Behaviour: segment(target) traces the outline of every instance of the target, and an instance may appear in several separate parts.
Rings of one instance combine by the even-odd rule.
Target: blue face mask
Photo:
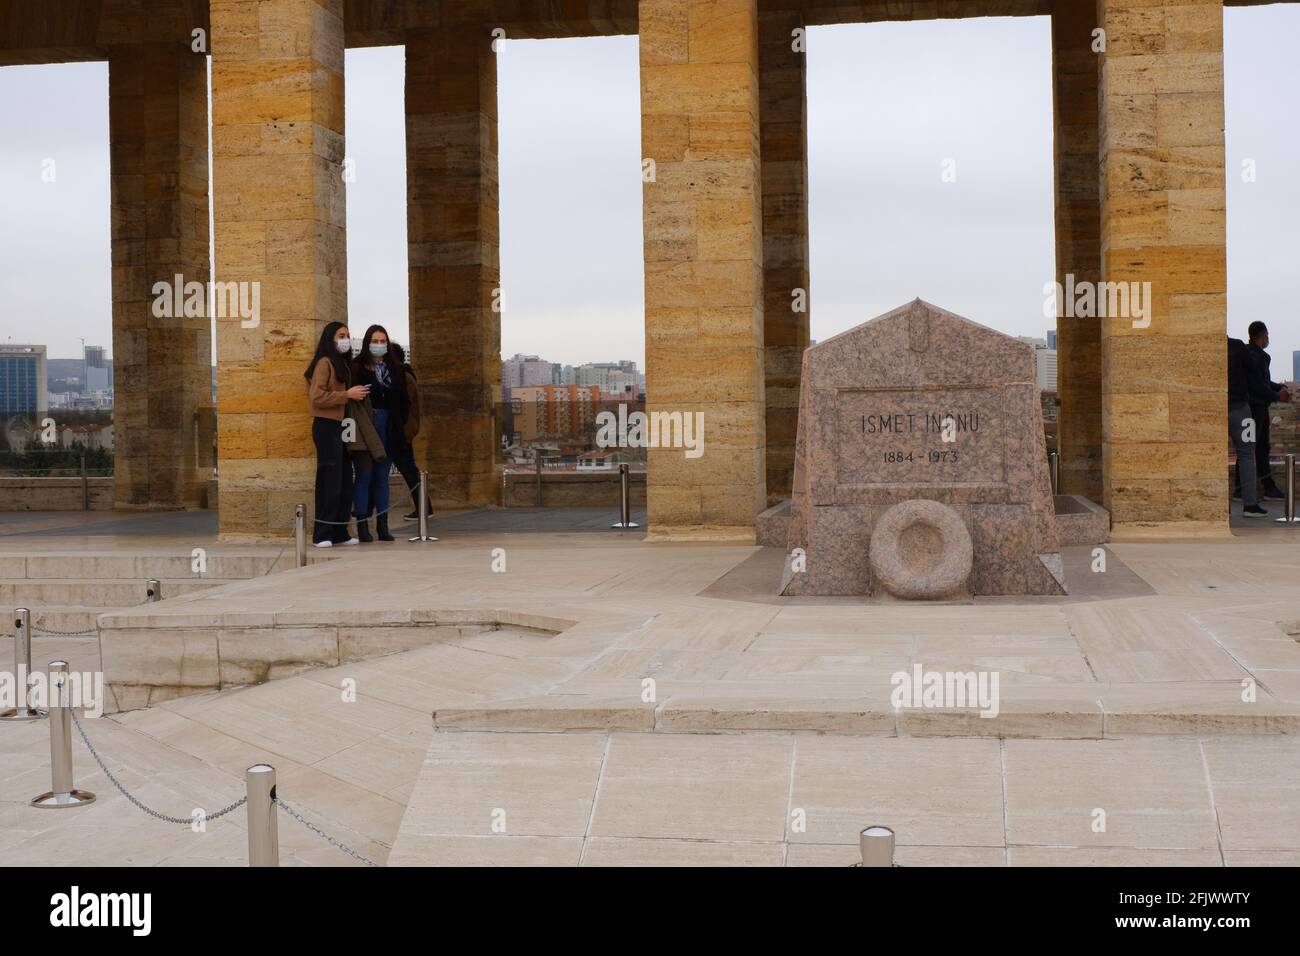
[[[376,343],[372,342],[369,346],[369,351],[372,356],[377,357],[383,357],[387,355],[388,348],[387,344]]]

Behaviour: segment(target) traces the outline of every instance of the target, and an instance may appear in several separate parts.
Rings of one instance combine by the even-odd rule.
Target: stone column
[[[419,379],[422,425],[416,448],[417,460],[428,470],[432,497],[436,504],[477,506],[500,503],[501,480],[496,467],[496,407],[501,402],[499,223],[496,66],[490,24],[446,27],[407,35],[405,88],[408,209],[409,313],[413,364]]]
[[[223,538],[287,536],[295,502],[312,502],[315,462],[304,372],[325,322],[346,320],[345,198],[342,177],[344,115],[342,2],[212,0],[214,217],[216,283],[247,283],[242,289],[259,291],[260,313],[255,324],[237,314],[217,317],[220,525]]]
[[[1150,283],[1151,307],[1144,319],[1111,315],[1102,322],[1104,496],[1116,537],[1161,537],[1227,533],[1225,176],[1222,2],[1218,0],[1099,0],[1099,10],[1107,40],[1101,74],[1101,250],[1103,279],[1110,283]]]
[[[809,342],[809,267],[806,90],[806,37],[802,15],[796,10],[764,10],[759,22],[760,117],[764,299],[766,494],[768,506],[791,496],[802,356]]]
[[[206,314],[178,312],[169,293],[155,315],[155,283],[206,283],[209,275],[206,57],[178,44],[152,43],[113,47],[109,61],[112,301],[115,396],[115,505],[120,508],[202,508],[208,472],[199,465],[212,457],[196,440],[199,421],[211,418],[211,328]]]
[[[1096,9],[1092,3],[1062,2],[1053,11],[1052,26],[1054,80],[1056,280],[1064,290],[1101,279],[1100,231],[1098,91],[1100,54],[1093,50]],[[1073,307],[1065,307],[1057,317],[1057,392],[1059,401],[1058,444],[1060,455],[1060,488],[1063,493],[1084,495],[1099,503],[1103,499],[1102,474],[1101,326],[1098,317],[1073,315]]]
[[[755,0],[640,0],[640,52],[643,156],[654,162],[655,178],[644,186],[646,348],[648,413],[703,414],[704,454],[688,459],[682,448],[652,449],[648,456],[649,533],[655,536],[754,540],[756,514],[766,505],[762,216],[759,168],[758,20]]]

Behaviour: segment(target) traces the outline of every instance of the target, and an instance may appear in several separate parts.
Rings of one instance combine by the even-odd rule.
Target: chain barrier
[[[98,627],[92,627],[88,629],[76,631],[65,631],[50,629],[44,627],[38,623],[33,622],[32,627],[33,631],[47,636],[58,637],[75,637],[91,635],[98,633]]]
[[[164,814],[147,806],[127,790],[108,768],[99,754],[91,743],[74,708],[69,708],[73,722],[87,748],[108,780],[129,802],[149,815],[167,823],[189,826],[195,821],[193,817],[175,817]],[[204,816],[205,821],[215,820],[236,810],[247,802],[248,797],[244,796],[221,810]]]
[[[377,863],[331,837],[322,830],[307,820],[299,813],[278,797],[273,797],[275,804],[288,815],[316,834],[329,844],[339,849],[368,866],[378,867]]]
[[[195,822],[193,817],[179,817],[167,815],[148,806],[132,794],[109,769],[101,756],[91,742],[74,708],[68,708],[71,718],[82,740],[101,771],[118,792],[132,804],[150,816],[168,824],[190,826]],[[368,866],[377,867],[379,864],[332,837],[304,817],[295,809],[277,797],[272,797],[273,801],[279,809],[317,835],[324,841]],[[216,820],[246,805],[249,798],[245,795],[218,811],[203,816],[204,822]]]
[[[264,576],[269,576],[274,571],[280,560],[289,546],[289,544],[285,544],[280,550],[263,575]],[[293,533],[293,529],[291,529],[291,534]]]
[[[37,622],[32,621],[32,630],[48,636],[57,637],[76,637],[97,634],[99,629],[97,625],[87,629],[68,631],[47,628]],[[127,605],[121,608],[105,608],[104,613],[113,610],[130,609],[150,603],[150,599],[146,596],[146,599],[134,605]]]
[[[372,512],[368,517],[359,519],[354,517],[342,522],[332,521],[317,518],[311,519],[317,523],[330,526],[345,526],[352,523],[352,521],[357,520],[367,521],[387,514],[397,508],[404,507],[400,503],[390,504],[390,506],[382,512],[374,513]]]

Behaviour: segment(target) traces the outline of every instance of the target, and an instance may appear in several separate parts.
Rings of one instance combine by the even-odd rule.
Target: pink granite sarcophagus
[[[788,555],[781,593],[792,595],[892,595],[899,598],[952,598],[967,595],[1065,594],[1032,347],[918,299],[810,348],[804,353]]]

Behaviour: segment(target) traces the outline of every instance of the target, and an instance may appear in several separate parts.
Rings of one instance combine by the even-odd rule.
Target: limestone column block
[[[419,379],[422,425],[416,448],[417,461],[429,471],[431,499],[443,506],[480,506],[500,503],[501,480],[496,463],[498,424],[496,413],[501,393],[499,223],[496,63],[490,22],[456,25],[406,35],[406,127],[411,358]]]
[[[765,9],[759,18],[760,135],[764,290],[764,317],[766,496],[769,506],[791,496],[792,489],[802,355],[809,342],[809,278],[806,51],[803,17],[797,9]],[[783,6],[797,7],[789,0]]]
[[[213,163],[216,281],[255,284],[260,291],[260,314],[254,327],[238,315],[217,318],[220,525],[223,538],[261,538],[286,536],[295,503],[312,501],[315,461],[304,372],[324,323],[346,320],[345,194],[341,168],[344,156],[343,31],[342,0],[264,0],[258,3],[212,0]]]
[[[199,422],[211,419],[210,327],[206,315],[155,315],[153,289],[156,282],[207,282],[209,274],[208,217],[207,88],[205,57],[179,44],[157,42],[114,46],[109,57],[112,307],[115,378],[115,506],[121,508],[202,508],[208,470],[200,465],[212,457],[201,445]]]
[[[1098,91],[1101,55],[1093,49],[1098,19],[1093,3],[1057,3],[1052,18],[1055,166],[1056,282],[1065,290],[1101,280]],[[1085,495],[1098,503],[1102,500],[1102,436],[1101,323],[1097,317],[1074,315],[1071,307],[1057,317],[1057,393],[1060,404],[1058,426],[1061,493]]]
[[[1123,315],[1102,320],[1104,506],[1111,512],[1115,538],[1227,534],[1225,182],[1222,0],[1101,0],[1098,9],[1107,38],[1100,85],[1101,245],[1102,278],[1109,282],[1150,283],[1150,312],[1141,323]]]
[[[640,0],[640,48],[643,157],[654,161],[655,178],[644,185],[646,349],[648,413],[702,412],[706,445],[703,456],[687,460],[681,448],[651,449],[648,455],[649,533],[662,538],[695,537],[754,541],[756,514],[767,505],[764,325],[758,18],[755,0]]]

